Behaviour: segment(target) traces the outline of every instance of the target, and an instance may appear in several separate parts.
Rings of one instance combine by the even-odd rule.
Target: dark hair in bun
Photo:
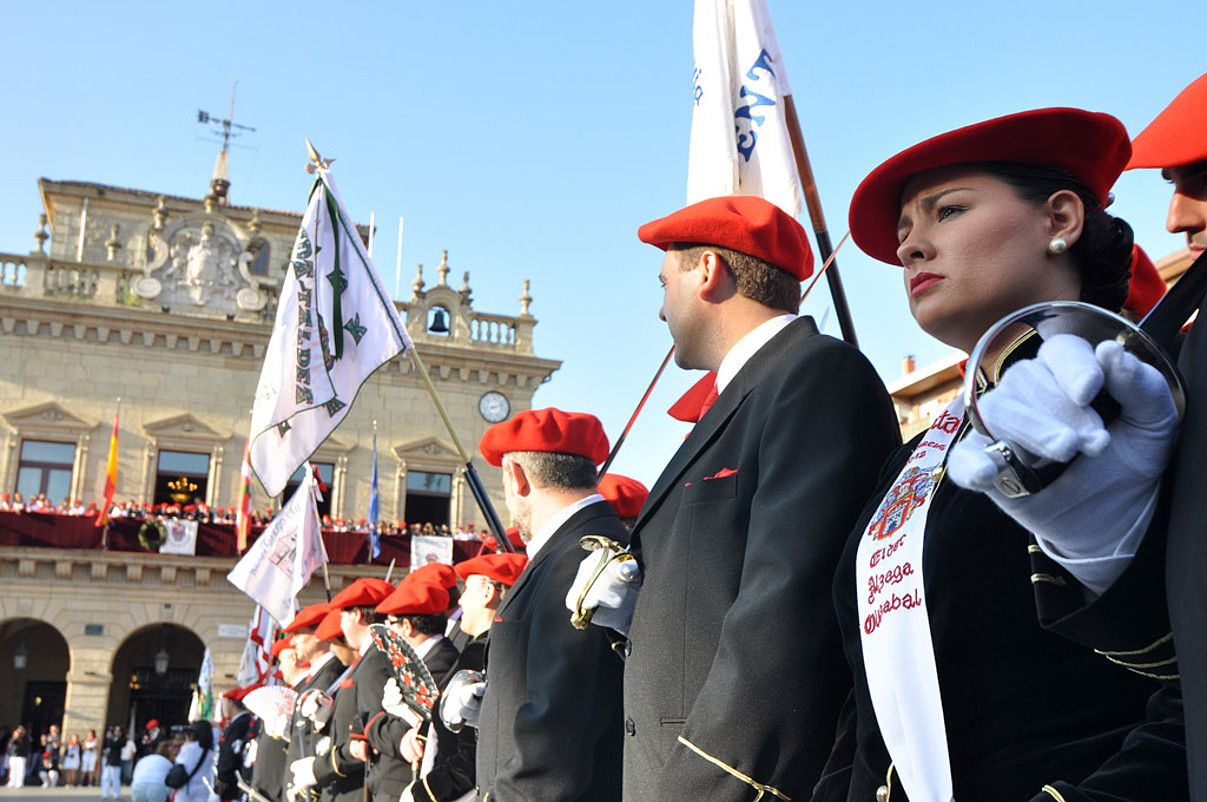
[[[986,162],[975,166],[1008,183],[1022,199],[1044,204],[1053,193],[1063,190],[1073,191],[1080,197],[1085,208],[1085,217],[1081,236],[1068,250],[1078,268],[1081,281],[1081,300],[1118,313],[1128,295],[1133,238],[1133,232],[1128,223],[1107,213],[1094,195],[1071,174],[1058,168],[1006,162]]]

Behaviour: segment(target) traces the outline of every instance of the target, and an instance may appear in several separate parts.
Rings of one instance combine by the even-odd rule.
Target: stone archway
[[[53,725],[61,727],[66,695],[66,679],[71,661],[68,643],[59,630],[47,622],[32,618],[14,618],[0,622],[0,691],[0,722],[7,724],[23,723],[35,741]]]
[[[112,665],[112,681],[107,709],[106,725],[119,724],[127,731],[133,719],[135,732],[140,732],[148,720],[155,718],[165,730],[186,723],[191,694],[196,683],[205,648],[201,639],[192,631],[179,625],[165,622],[148,625],[134,631],[124,640],[114,654]],[[156,662],[164,653],[167,657],[166,666]]]

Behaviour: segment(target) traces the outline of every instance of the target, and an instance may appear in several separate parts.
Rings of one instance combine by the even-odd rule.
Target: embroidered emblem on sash
[[[886,495],[867,531],[876,540],[883,540],[894,535],[910,517],[916,509],[925,502],[934,484],[933,475],[929,469],[914,467],[904,472]]]

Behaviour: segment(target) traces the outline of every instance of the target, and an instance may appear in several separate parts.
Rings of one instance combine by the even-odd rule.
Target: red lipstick
[[[909,290],[911,297],[915,297],[944,280],[943,276],[927,272],[919,272],[910,279],[909,286]]]

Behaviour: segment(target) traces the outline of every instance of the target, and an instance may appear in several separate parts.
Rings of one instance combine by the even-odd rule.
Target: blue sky
[[[198,108],[224,113],[231,76],[239,77],[236,119],[257,128],[231,153],[232,202],[300,211],[308,191],[303,136],[337,159],[334,169],[351,212],[365,223],[373,210],[382,229],[376,251],[382,273],[393,283],[395,222],[405,214],[404,289],[421,261],[429,279],[444,247],[455,275],[469,269],[477,309],[515,314],[523,278],[531,278],[537,352],[566,362],[534,403],[596,412],[614,438],[619,433],[671,341],[657,317],[659,252],[636,241],[636,226],[681,206],[684,200],[692,66],[691,3],[443,2],[439,3],[8,3],[0,183],[0,251],[29,251],[39,211],[37,176],[100,182],[196,197],[204,193],[217,148],[195,122]],[[849,195],[867,172],[890,154],[935,133],[1000,114],[1041,106],[1072,105],[1114,113],[1134,135],[1207,65],[1193,37],[1182,37],[1185,4],[1120,2],[911,4],[879,2],[825,4],[769,0],[833,239],[845,233]],[[901,356],[913,352],[923,366],[948,352],[920,331],[909,317],[898,272],[846,247],[838,259],[863,347],[887,382],[899,377]],[[687,430],[661,413],[694,378],[671,367],[625,446],[615,468],[651,483]],[[1156,258],[1181,247],[1162,227],[1169,189],[1153,170],[1124,176],[1114,210],[1134,224],[1138,240]],[[838,333],[823,281],[805,308]]]

